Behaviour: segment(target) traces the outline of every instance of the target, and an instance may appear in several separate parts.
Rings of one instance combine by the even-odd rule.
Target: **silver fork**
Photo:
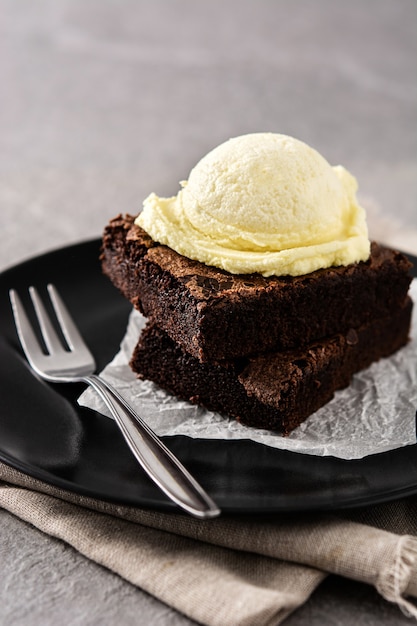
[[[47,285],[48,292],[60,326],[69,350],[64,347],[54,328],[38,293],[34,287],[28,288],[48,354],[43,353],[18,294],[15,290],[10,290],[10,298],[17,331],[23,350],[32,369],[42,378],[52,383],[75,382],[82,382],[91,386],[100,396],[108,407],[128,445],[139,463],[148,475],[169,498],[185,511],[199,518],[212,518],[220,514],[220,510],[199,484],[135,411],[127,403],[118,392],[103,379],[94,374],[96,367],[94,358],[84,341],[56,289],[53,285]]]

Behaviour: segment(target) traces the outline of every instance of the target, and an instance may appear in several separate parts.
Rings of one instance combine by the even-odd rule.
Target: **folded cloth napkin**
[[[267,520],[227,517],[203,521],[179,514],[168,514],[100,501],[51,486],[0,463],[0,506],[43,531],[68,543],[85,556],[106,567],[199,623],[214,626],[259,626],[279,624],[293,611],[304,603],[329,572],[374,585],[384,598],[397,604],[407,614],[417,618],[417,609],[408,596],[417,597],[417,496],[337,516],[322,514],[276,516]]]

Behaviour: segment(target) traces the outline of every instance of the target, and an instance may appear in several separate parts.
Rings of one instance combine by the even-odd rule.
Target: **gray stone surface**
[[[265,129],[295,135],[313,145],[333,164],[342,163],[357,176],[373,236],[417,253],[417,77],[417,6],[414,0],[212,0],[206,3],[183,0],[0,0],[0,214],[1,224],[0,270],[38,253],[98,235],[109,218],[120,211],[136,212],[147,193],[174,194],[196,160],[211,148],[231,136]],[[178,626],[191,622],[102,568],[90,562],[64,544],[45,536],[2,510],[0,514],[1,624],[42,626],[50,624],[154,624]],[[409,621],[367,587],[332,577],[319,589],[308,604],[288,619],[288,625],[405,624]]]

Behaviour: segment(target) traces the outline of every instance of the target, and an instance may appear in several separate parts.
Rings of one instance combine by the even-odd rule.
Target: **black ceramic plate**
[[[8,300],[8,290],[15,287],[23,294],[31,283],[41,288],[50,281],[57,285],[95,356],[100,370],[114,356],[125,330],[130,306],[102,274],[99,263],[99,241],[95,240],[54,251],[14,267],[0,275],[0,380],[1,406],[0,429],[0,460],[38,479],[74,492],[110,501],[168,511],[177,510],[143,473],[132,456],[112,420],[78,406],[76,400],[83,388],[77,385],[51,385],[36,378],[29,370],[18,343]],[[310,510],[326,510],[354,507],[385,501],[417,492],[417,449],[415,445],[353,461],[317,457],[277,450],[249,441],[196,440],[181,436],[163,438],[165,442],[203,485],[226,514],[264,514]]]

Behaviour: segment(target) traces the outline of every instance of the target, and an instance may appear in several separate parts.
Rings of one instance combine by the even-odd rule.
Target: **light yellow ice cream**
[[[342,165],[333,167],[316,151],[301,141],[285,135],[269,133],[256,133],[233,138],[211,151],[192,169],[188,181],[181,183],[182,187],[177,196],[162,199],[153,193],[144,200],[143,210],[135,220],[155,241],[168,246],[186,257],[235,273],[243,274],[257,272],[265,276],[276,275],[303,275],[320,268],[354,263],[368,258],[370,249],[364,210],[358,204],[356,197],[357,181]]]

